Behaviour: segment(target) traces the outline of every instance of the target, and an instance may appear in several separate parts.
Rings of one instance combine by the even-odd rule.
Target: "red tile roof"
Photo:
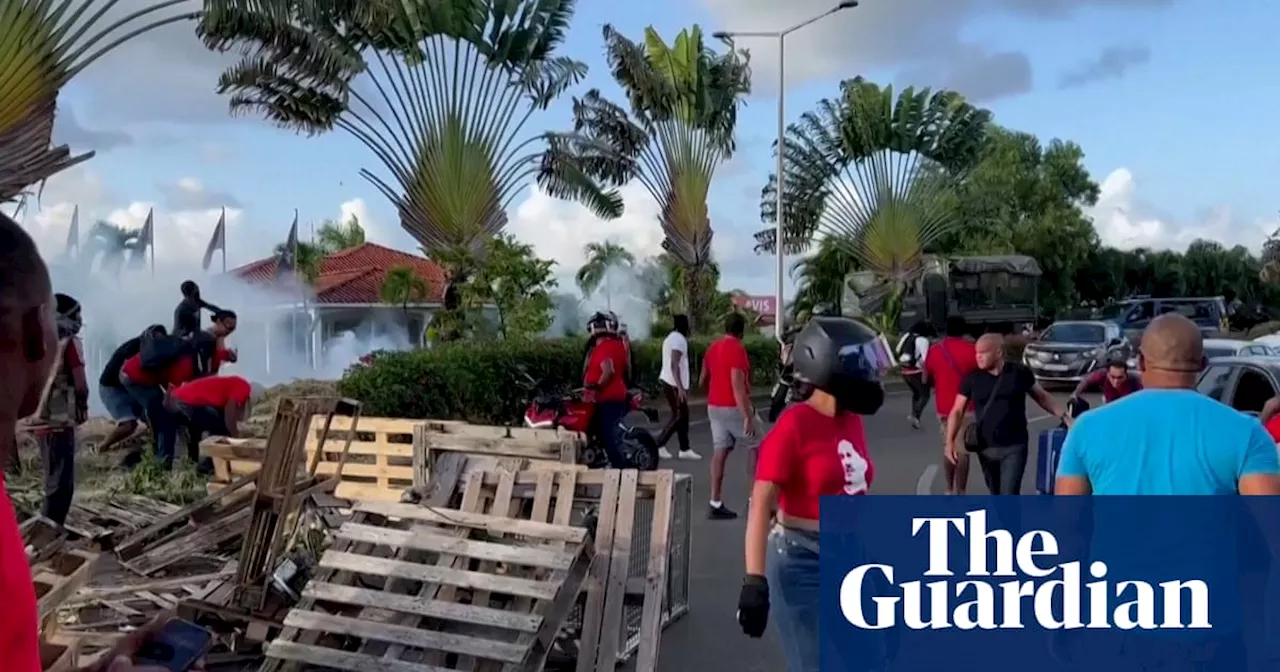
[[[399,266],[408,266],[427,282],[429,291],[424,303],[439,303],[443,301],[445,273],[437,264],[426,258],[372,243],[367,242],[359,246],[328,255],[322,260],[318,277],[313,285],[316,303],[372,304],[381,302],[378,296],[379,289],[388,269]],[[276,258],[268,257],[228,271],[237,277],[250,283],[264,284],[273,282],[276,275]]]

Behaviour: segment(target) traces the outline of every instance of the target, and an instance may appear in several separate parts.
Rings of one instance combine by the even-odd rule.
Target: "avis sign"
[[[733,303],[736,307],[748,309],[757,314],[763,316],[771,316],[775,315],[776,301],[776,297],[772,296],[762,296],[738,295],[733,298]]]

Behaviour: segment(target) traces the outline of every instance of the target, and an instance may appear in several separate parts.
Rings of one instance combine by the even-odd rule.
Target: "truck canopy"
[[[950,259],[951,269],[956,272],[970,274],[1001,272],[1012,274],[1038,277],[1042,275],[1042,269],[1034,258],[1022,255],[994,255],[990,256],[973,256]]]

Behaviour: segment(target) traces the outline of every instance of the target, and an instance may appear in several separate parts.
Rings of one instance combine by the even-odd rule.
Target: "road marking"
[[[939,468],[936,464],[931,464],[926,467],[918,480],[916,490],[916,495],[932,495],[932,482],[936,479]]]

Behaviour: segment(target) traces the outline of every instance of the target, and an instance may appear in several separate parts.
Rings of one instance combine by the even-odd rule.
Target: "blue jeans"
[[[766,557],[766,574],[769,585],[772,619],[780,640],[786,663],[786,672],[819,672],[820,657],[819,636],[819,614],[820,584],[817,534],[776,526],[769,535]]]
[[[155,439],[155,455],[165,467],[171,466],[173,462],[177,427],[177,421],[164,406],[164,390],[160,386],[135,384],[122,376],[122,382],[131,397],[143,411]]]
[[[628,413],[628,403],[624,401],[598,401],[596,405],[592,420],[597,438],[611,468],[631,468],[630,462],[621,450],[622,437],[620,424]]]

